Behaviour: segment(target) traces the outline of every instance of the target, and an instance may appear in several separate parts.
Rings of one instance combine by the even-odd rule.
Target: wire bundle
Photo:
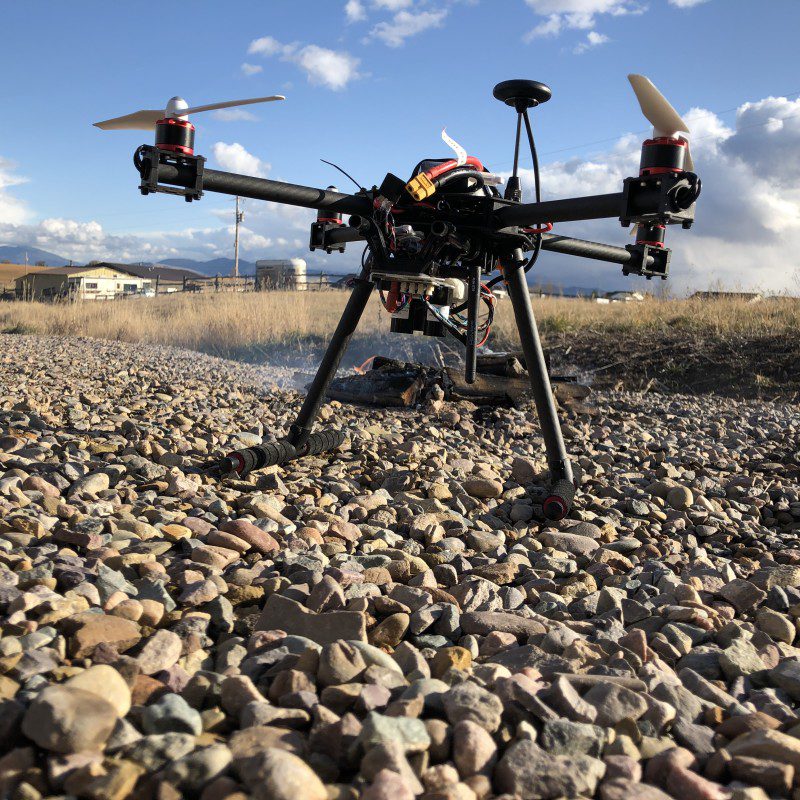
[[[427,298],[423,298],[426,306],[443,325],[459,340],[464,341],[466,335],[468,323],[465,311],[467,307],[466,303],[452,308],[449,317],[445,317],[436,306],[432,305]],[[486,342],[490,334],[495,312],[495,297],[488,285],[481,283],[481,299],[487,307],[488,312],[486,316],[478,325],[478,332],[483,335],[477,346],[481,348]]]

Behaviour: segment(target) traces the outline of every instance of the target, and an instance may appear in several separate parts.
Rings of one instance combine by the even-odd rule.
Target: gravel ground
[[[699,397],[598,393],[591,405],[564,409],[564,431],[585,473],[575,510],[558,526],[541,521],[541,441],[532,411],[489,411],[435,402],[413,413],[326,406],[324,417],[350,432],[349,446],[334,458],[313,458],[237,481],[209,483],[191,470],[215,452],[282,433],[300,397],[273,387],[287,375],[178,350],[86,340],[1,336],[0,358],[0,797],[158,798],[298,800],[482,800],[486,798],[635,800],[800,797],[800,650],[794,646],[800,625],[800,415],[796,406]]]

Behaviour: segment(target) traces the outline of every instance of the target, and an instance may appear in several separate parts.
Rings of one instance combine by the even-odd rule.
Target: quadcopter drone
[[[539,165],[528,111],[551,99],[551,88],[534,80],[507,80],[494,86],[494,97],[517,111],[513,170],[501,195],[498,186],[504,182],[442,132],[443,140],[455,150],[456,158],[421,160],[407,180],[388,173],[380,185],[350,194],[208,169],[204,157],[194,154],[195,129],[188,116],[198,112],[285,99],[280,95],[191,107],[180,97],[171,98],[165,110],[145,110],[95,124],[103,130],[138,129],[155,130],[155,145],[141,145],[133,155],[143,195],[162,192],[198,201],[205,190],[315,209],[319,215],[311,226],[310,249],[344,252],[347,243],[365,242],[361,271],[300,410],[285,439],[233,452],[212,465],[212,474],[244,476],[254,470],[335,449],[344,441],[344,432],[311,430],[348,343],[375,287],[391,319],[392,332],[455,337],[465,345],[465,380],[475,382],[477,350],[488,338],[494,310],[493,286],[502,281],[511,300],[551,473],[551,488],[541,507],[546,518],[559,521],[569,513],[577,483],[564,444],[525,276],[543,250],[621,264],[624,274],[667,278],[671,253],[664,245],[667,224],[691,228],[701,183],[693,168],[685,121],[645,76],[628,76],[645,117],[654,125],[653,135],[643,143],[639,175],[624,179],[622,192],[542,202]],[[636,241],[623,248],[552,234],[553,223],[617,217],[623,226],[635,225]],[[518,171],[523,124],[533,162],[535,202],[524,204]]]

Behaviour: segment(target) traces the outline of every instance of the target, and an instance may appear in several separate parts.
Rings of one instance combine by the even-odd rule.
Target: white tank
[[[277,260],[257,260],[256,265],[256,284],[258,289],[263,290],[275,289],[296,290],[306,290],[307,286],[306,273],[307,266],[305,260],[297,258]]]

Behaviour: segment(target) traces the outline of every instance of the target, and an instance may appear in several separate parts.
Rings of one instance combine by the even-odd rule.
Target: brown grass
[[[786,382],[800,386],[796,365],[800,359],[797,332],[800,328],[800,301],[787,298],[751,303],[740,300],[650,300],[640,303],[601,305],[587,301],[553,298],[533,301],[545,345],[569,363],[591,372],[601,366],[600,377],[622,376],[628,386],[655,377],[664,388],[692,389],[696,373],[707,383],[714,369],[726,368],[731,386],[773,387]],[[176,295],[115,301],[53,304],[19,302],[0,304],[0,332],[91,337],[178,346],[227,357],[261,360],[283,348],[317,348],[327,339],[337,323],[349,295],[345,292],[276,292],[233,294]],[[389,331],[388,318],[373,295],[355,339],[370,346]],[[499,301],[491,345],[496,349],[514,349],[518,343],[510,300]],[[601,372],[618,361],[623,362],[606,376]]]
[[[52,335],[79,336],[174,345],[209,352],[221,352],[249,345],[273,345],[325,338],[335,326],[348,297],[347,292],[266,292],[256,293],[186,294],[105,302],[86,302],[55,304],[20,302],[0,305],[0,331]],[[609,333],[635,331],[677,330],[719,335],[746,334],[752,336],[788,333],[800,330],[800,300],[782,299],[750,303],[738,300],[707,301],[693,300],[652,301],[604,305],[578,300],[552,298],[533,301],[541,331],[546,335],[592,330]],[[377,297],[373,297],[358,330],[361,335],[372,336],[389,332],[388,316],[381,311]],[[510,301],[499,301],[493,341],[512,344],[516,337]]]
[[[0,305],[0,331],[65,336],[86,336],[98,338],[172,345],[216,354],[231,355],[247,347],[281,344],[292,345],[307,339],[320,339],[331,333],[348,298],[344,292],[265,292],[259,293],[181,294],[103,302],[91,301],[57,304],[20,302]],[[387,315],[378,316],[378,300],[374,298],[362,324],[364,333],[388,331]]]

